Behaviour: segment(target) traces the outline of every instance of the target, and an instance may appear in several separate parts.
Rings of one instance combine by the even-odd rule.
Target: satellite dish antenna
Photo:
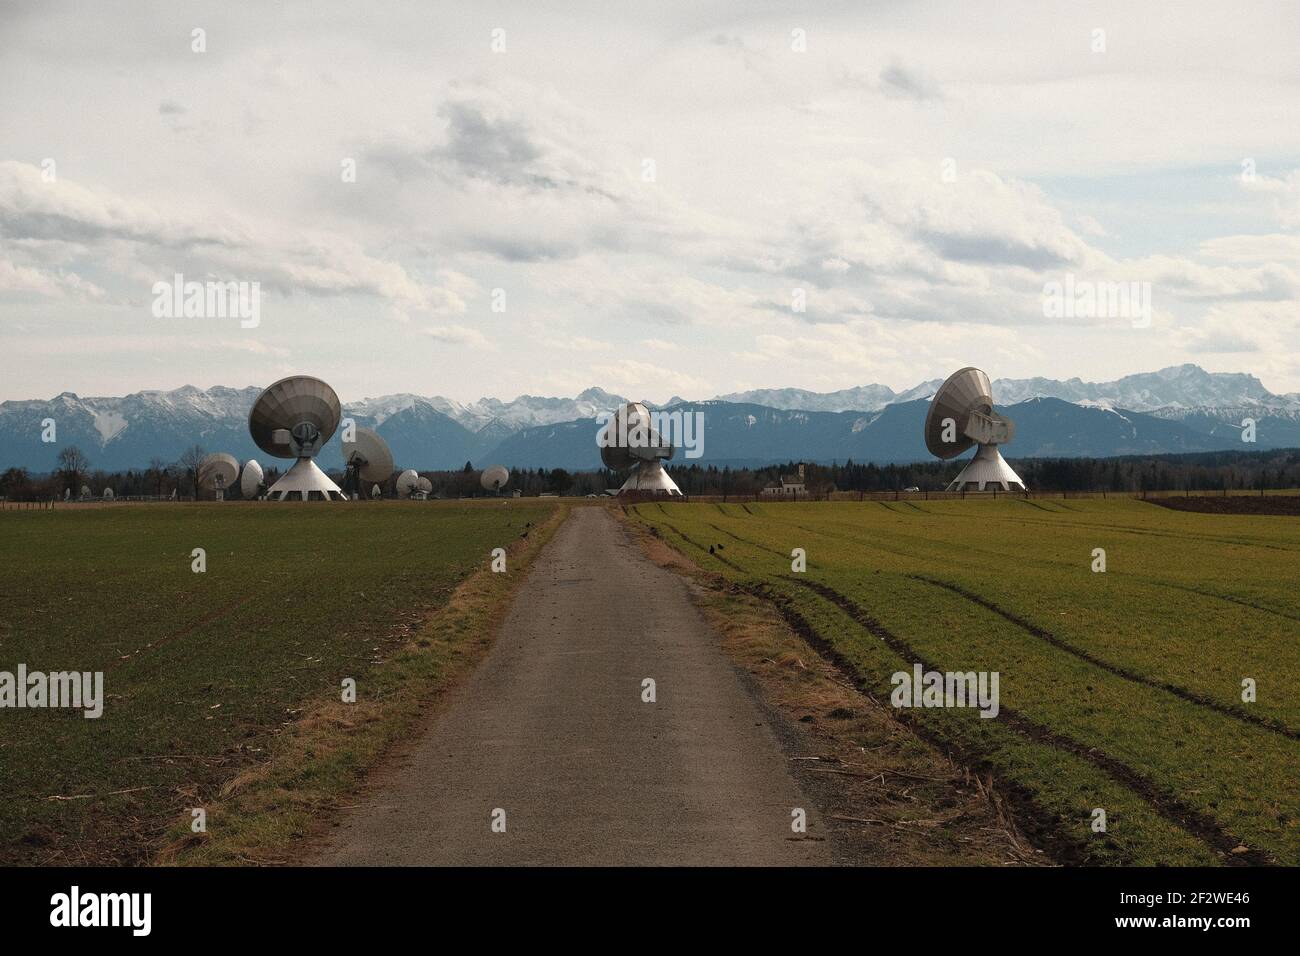
[[[382,493],[380,488],[378,484],[372,485],[371,496],[373,500],[378,500],[382,497]]]
[[[481,483],[484,489],[499,494],[501,489],[506,485],[509,479],[509,471],[502,465],[493,465],[484,470],[481,476]]]
[[[232,487],[239,474],[239,463],[232,455],[225,453],[214,453],[206,456],[200,461],[197,471],[199,488],[215,492],[215,500],[223,500],[225,488]]]
[[[102,496],[104,500],[109,501],[113,500],[115,496],[113,489],[110,487],[106,487],[103,492]]]
[[[397,479],[396,484],[396,489],[399,497],[406,498],[410,497],[418,488],[420,477],[414,470],[409,469],[402,472]]]
[[[344,493],[353,497],[361,491],[361,481],[382,482],[391,477],[394,467],[394,460],[390,448],[383,438],[370,428],[356,427],[352,441],[343,441],[343,451],[347,472],[343,487]]]
[[[322,500],[345,499],[342,491],[313,461],[337,428],[341,415],[341,406],[335,391],[320,379],[309,376],[292,376],[275,382],[261,393],[249,414],[249,430],[256,444],[266,453],[278,458],[297,458],[295,464],[267,492],[272,499],[287,500],[295,495],[306,501],[316,497]]]
[[[83,485],[81,489],[81,494],[79,495],[83,498],[90,498],[92,494],[90,487],[87,485]]]
[[[417,484],[416,495],[422,500],[426,499],[431,492],[433,487],[431,481],[425,477],[419,477]]]
[[[969,366],[951,375],[933,397],[925,422],[925,442],[930,452],[941,459],[952,459],[977,444],[978,448],[973,459],[948,486],[948,491],[985,490],[991,487],[1002,491],[1025,490],[1024,483],[1001,456],[997,446],[1010,442],[1015,434],[1014,422],[993,411],[991,384],[986,372]]]
[[[671,459],[675,451],[672,445],[666,443],[652,426],[651,414],[643,403],[633,402],[618,408],[598,436],[602,462],[609,470],[622,471],[632,468],[632,473],[620,489],[618,493],[643,493],[674,496],[682,496],[679,488],[664,469],[662,462]]]
[[[66,488],[65,490],[64,499],[65,501],[70,499],[71,495],[71,488]]]
[[[246,499],[253,500],[259,497],[264,478],[264,473],[260,463],[253,458],[245,463],[240,480],[241,495]]]

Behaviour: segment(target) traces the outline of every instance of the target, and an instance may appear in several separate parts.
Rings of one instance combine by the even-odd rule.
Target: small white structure
[[[805,481],[805,464],[799,463],[797,475],[782,475],[778,482],[771,482],[763,488],[761,494],[765,497],[795,499],[808,496]]]

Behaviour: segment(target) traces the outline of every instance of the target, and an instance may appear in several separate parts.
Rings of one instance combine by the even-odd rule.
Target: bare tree
[[[86,455],[76,446],[72,445],[60,450],[57,457],[58,470],[66,485],[71,488],[73,496],[79,495],[84,476],[89,472],[90,462]]]
[[[155,457],[150,460],[146,475],[153,485],[156,495],[161,497],[163,493],[163,484],[170,471],[170,467],[163,459]]]
[[[205,448],[196,444],[182,452],[177,463],[183,473],[189,480],[193,489],[194,497],[197,501],[199,465],[206,456]]]

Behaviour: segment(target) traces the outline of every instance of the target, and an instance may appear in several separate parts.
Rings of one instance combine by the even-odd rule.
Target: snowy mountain
[[[1240,448],[1247,419],[1255,422],[1257,448],[1300,447],[1300,395],[1271,394],[1254,375],[1207,372],[1191,364],[1101,383],[1038,378],[994,381],[994,397],[1016,417],[1019,430],[1013,454],[1109,455]],[[115,470],[144,467],[155,457],[171,463],[192,444],[246,458],[261,457],[247,433],[247,414],[260,391],[257,387],[200,389],[188,386],[170,391],[143,391],[120,397],[81,397],[66,391],[51,399],[0,402],[0,469],[17,465],[40,473],[53,469],[59,448],[76,443],[98,469]],[[516,466],[594,467],[594,415],[626,402],[623,397],[592,387],[572,399],[523,395],[509,402],[487,397],[469,404],[406,393],[345,402],[344,413],[388,439],[400,467],[447,468],[497,461]],[[941,383],[932,379],[900,393],[880,384],[822,393],[799,389],[765,389],[732,394],[707,402],[689,403],[676,396],[666,404],[705,412],[707,429],[707,461],[854,460],[900,461],[924,455],[916,414]],[[327,469],[341,466],[339,443],[332,441],[321,458]],[[41,441],[49,421],[58,429],[54,442]]]

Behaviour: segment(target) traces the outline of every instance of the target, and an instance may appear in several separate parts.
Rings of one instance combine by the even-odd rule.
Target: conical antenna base
[[[284,476],[279,479],[268,491],[268,497],[272,500],[347,500],[339,487],[308,457],[300,457]]]
[[[662,494],[673,496],[682,496],[681,491],[663,467],[662,463],[658,458],[640,462],[633,470],[630,476],[620,489],[618,493],[639,493]]]
[[[996,444],[981,444],[972,460],[948,486],[947,491],[985,491],[990,490],[1013,491],[1025,491],[1025,485],[1019,476],[1002,457]]]

